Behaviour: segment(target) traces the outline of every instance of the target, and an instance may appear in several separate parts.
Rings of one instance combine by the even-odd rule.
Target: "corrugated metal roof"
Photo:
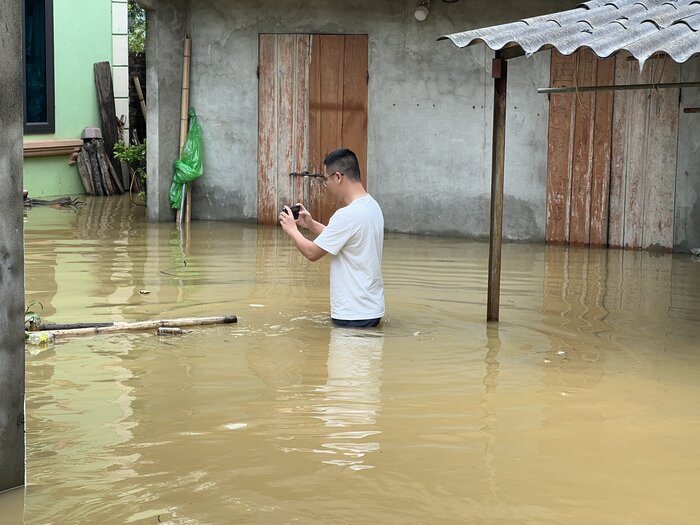
[[[675,62],[682,63],[700,52],[700,0],[593,0],[582,3],[575,9],[520,20],[516,22],[445,35],[439,39],[449,39],[459,48],[482,42],[492,49],[498,50],[518,44],[528,56],[540,50],[553,47],[563,54],[569,55],[580,48],[590,48],[598,57],[605,58],[621,50],[626,50],[641,63],[656,53],[667,53]]]

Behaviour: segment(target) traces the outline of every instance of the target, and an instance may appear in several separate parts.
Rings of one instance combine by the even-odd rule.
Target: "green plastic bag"
[[[174,175],[169,194],[170,204],[173,209],[180,209],[182,205],[183,192],[185,184],[189,184],[201,176],[203,172],[202,161],[202,132],[201,127],[197,119],[194,108],[190,108],[189,113],[190,126],[180,159],[176,160],[174,164]]]

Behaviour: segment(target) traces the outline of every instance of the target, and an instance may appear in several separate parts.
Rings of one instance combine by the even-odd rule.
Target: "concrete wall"
[[[23,131],[22,102],[22,66],[21,3],[14,0],[0,0],[0,67],[0,174],[0,446],[0,491],[23,485],[25,480],[24,453],[24,352],[23,328],[24,308],[24,287],[22,183],[22,135]]]
[[[147,153],[148,176],[147,213],[149,220],[154,221],[174,220],[174,213],[169,206],[168,193],[173,173],[173,163],[178,157],[182,68],[183,40],[186,29],[187,0],[171,0],[167,2],[158,2],[156,11],[147,11],[147,40],[146,45],[147,67],[147,91],[146,95],[148,148]],[[209,161],[215,145],[208,141],[206,145],[210,152],[205,162]]]
[[[434,0],[428,20],[420,23],[413,18],[416,0],[308,0],[242,0],[235,2],[220,0],[159,0],[148,18],[149,192],[148,214],[150,220],[171,220],[166,194],[172,175],[172,163],[177,156],[182,40],[186,27],[193,37],[191,103],[196,109],[204,130],[204,175],[193,187],[193,219],[256,220],[257,210],[257,57],[259,33],[361,33],[369,35],[368,189],[383,206],[388,231],[447,234],[480,237],[488,236],[493,92],[490,71],[493,52],[481,45],[459,50],[447,41],[436,42],[439,35],[574,7],[579,2],[558,0],[508,1],[473,0],[449,4]],[[505,238],[532,241],[544,241],[548,101],[533,90],[549,82],[549,55],[543,52],[533,60],[519,59],[510,63],[504,230]]]
[[[684,88],[681,94],[681,108],[679,118],[679,135],[676,190],[674,246],[674,251],[681,251],[688,252],[693,248],[700,248],[700,136],[698,132],[700,119],[700,113],[683,113],[684,108],[700,108],[700,91],[696,88]],[[697,81],[700,77],[700,58],[697,57],[682,65],[682,82]]]

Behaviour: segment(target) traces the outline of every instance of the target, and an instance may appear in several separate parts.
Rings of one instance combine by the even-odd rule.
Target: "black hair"
[[[348,149],[342,148],[344,149],[337,149],[329,153],[325,158],[323,162],[329,174],[335,173],[336,171],[341,173],[352,180],[359,181],[361,180],[360,169],[358,160],[354,152]]]

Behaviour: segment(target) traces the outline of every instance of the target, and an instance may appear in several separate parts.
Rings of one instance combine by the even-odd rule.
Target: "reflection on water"
[[[145,224],[142,211],[121,198],[91,198],[78,210],[31,209],[25,223],[27,301],[41,301],[45,320],[56,322],[112,321],[236,314],[239,324],[197,328],[182,338],[160,338],[148,332],[72,339],[48,348],[27,348],[27,489],[0,495],[0,523],[312,523],[693,523],[700,510],[700,402],[700,267],[687,256],[516,244],[504,245],[500,324],[485,324],[488,245],[458,239],[387,235],[384,254],[387,315],[379,329],[367,331],[334,328],[328,320],[328,261],[311,264],[298,254],[277,227],[195,221],[185,243],[173,224]]]
[[[377,417],[380,407],[380,377],[383,337],[382,332],[333,328],[331,332],[327,363],[328,375],[325,385],[315,388],[318,397],[311,409],[325,425],[330,433],[323,435],[323,451],[333,455],[322,462],[341,466],[347,466],[355,470],[373,468],[365,460],[365,456],[380,449],[380,445],[376,440],[381,431],[376,429]]]

